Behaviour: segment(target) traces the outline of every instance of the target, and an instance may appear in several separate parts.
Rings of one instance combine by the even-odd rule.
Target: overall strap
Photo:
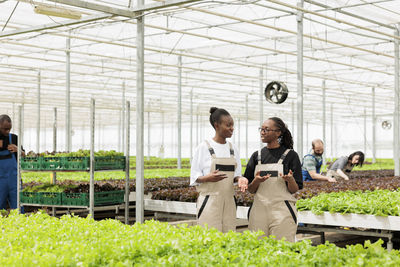
[[[234,158],[234,151],[231,143],[229,141],[228,144],[229,142],[230,152],[230,157],[233,158]]]
[[[257,156],[258,160],[258,165],[261,165],[261,152],[262,150],[261,147],[258,151],[258,158]]]
[[[287,155],[290,151],[290,149],[286,149],[285,151],[280,158],[278,162],[279,164],[283,164],[282,163],[286,157]]]
[[[205,140],[206,143],[208,147],[208,149],[212,157],[215,158],[216,157],[214,149],[212,148],[207,140]]]
[[[9,135],[9,144],[12,144],[12,136],[10,132]],[[10,153],[12,157],[13,159],[14,157],[14,153],[11,153],[10,151]]]

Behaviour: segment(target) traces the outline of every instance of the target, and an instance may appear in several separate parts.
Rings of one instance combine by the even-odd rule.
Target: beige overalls
[[[332,178],[334,178],[338,180],[343,179],[338,173],[336,170],[328,170],[327,173],[327,177]],[[350,175],[348,174],[352,171],[353,167],[351,164],[352,163],[347,163],[344,168],[343,171],[346,175]]]
[[[296,200],[288,190],[285,180],[278,175],[283,172],[283,161],[291,149],[287,149],[283,154],[277,163],[269,164],[261,164],[261,149],[258,153],[258,163],[256,167],[254,175],[260,170],[262,177],[268,174],[272,175],[268,179],[260,184],[255,195],[253,205],[250,207],[248,216],[249,218],[249,229],[252,231],[262,231],[266,234],[264,236],[274,235],[278,240],[284,237],[287,241],[294,242],[297,229],[297,210],[295,206]]]
[[[215,153],[208,141],[206,141],[212,158],[211,161],[211,168],[210,172],[217,170],[226,174],[227,178],[217,182],[208,182],[200,184],[196,188],[199,193],[199,196],[197,202],[197,217],[199,225],[208,225],[208,227],[213,227],[223,232],[227,232],[230,230],[236,230],[236,203],[234,197],[234,192],[233,183],[235,170],[237,166],[236,160],[234,157],[234,151],[230,142],[229,144],[230,148],[230,158],[216,157]]]

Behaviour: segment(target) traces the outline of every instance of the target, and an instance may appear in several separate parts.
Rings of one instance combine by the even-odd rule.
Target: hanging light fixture
[[[80,12],[62,7],[44,4],[36,4],[34,7],[34,12],[38,14],[42,14],[44,15],[61,17],[65,18],[76,19],[81,19],[82,14]]]

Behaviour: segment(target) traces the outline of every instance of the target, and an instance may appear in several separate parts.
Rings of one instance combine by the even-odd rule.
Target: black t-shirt
[[[295,180],[298,185],[299,189],[303,189],[303,181],[301,167],[301,163],[298,154],[294,150],[290,150],[286,157],[283,161],[283,170],[285,175],[289,173],[289,170],[292,170],[293,174]],[[261,160],[261,164],[277,163],[286,149],[286,148],[282,146],[275,149],[269,149],[266,147],[263,148],[261,154],[262,155]],[[258,150],[252,154],[252,155],[247,164],[246,169],[244,175],[248,180],[250,184],[254,179],[254,173],[256,166],[258,163]]]
[[[0,135],[0,140],[4,141],[3,142],[3,146],[0,146],[0,151],[8,150],[7,148],[10,142],[9,141],[9,136],[5,136],[1,134]],[[10,133],[11,137],[12,144],[14,144],[18,146],[18,139],[17,135],[13,134]],[[0,160],[5,159],[11,158],[12,157],[11,154],[9,154],[4,156],[0,155]],[[15,157],[16,160],[17,158],[17,152],[13,153]],[[21,148],[22,150],[24,149],[22,148]]]

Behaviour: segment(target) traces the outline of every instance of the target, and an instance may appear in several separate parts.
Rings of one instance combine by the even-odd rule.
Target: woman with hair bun
[[[297,220],[296,199],[291,195],[303,187],[301,164],[298,154],[293,149],[293,139],[291,134],[285,123],[281,119],[276,117],[272,117],[265,121],[259,129],[262,141],[267,144],[267,146],[253,153],[247,165],[244,176],[248,178],[249,183],[248,188],[250,193],[255,193],[254,204],[250,207],[248,215],[249,219],[249,229],[253,231],[263,231],[266,237],[272,235],[279,239],[285,238],[287,241],[294,242],[297,229]]]
[[[234,182],[238,182],[239,186],[242,191],[246,191],[248,182],[241,174],[241,164],[239,152],[236,147],[226,140],[232,136],[234,128],[234,123],[232,118],[228,112],[224,109],[213,107],[210,110],[210,123],[215,130],[215,136],[203,142],[196,148],[191,164],[191,174],[190,181],[192,186],[196,186],[199,196],[197,202],[197,214],[198,224],[213,227],[223,232],[227,232],[231,230],[236,230],[236,205],[234,195]]]

